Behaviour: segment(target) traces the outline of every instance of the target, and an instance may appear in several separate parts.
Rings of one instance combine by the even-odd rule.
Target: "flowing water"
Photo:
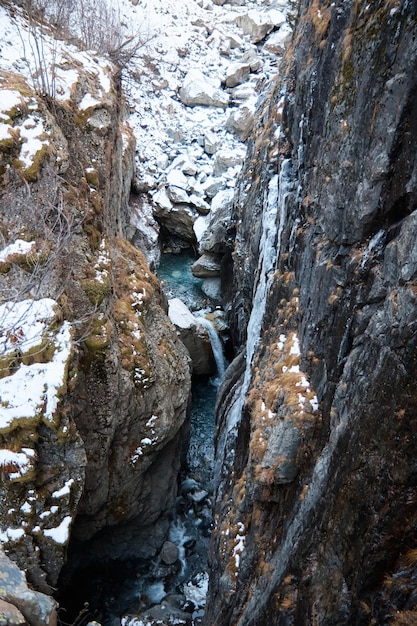
[[[176,297],[182,300],[191,311],[204,308],[206,298],[200,288],[204,280],[194,277],[191,271],[191,267],[197,258],[189,248],[180,254],[166,253],[161,255],[160,264],[157,271],[158,278],[161,282],[165,293],[168,299]]]

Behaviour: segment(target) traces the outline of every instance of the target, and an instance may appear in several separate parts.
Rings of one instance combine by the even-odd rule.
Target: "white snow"
[[[33,463],[35,459],[35,452],[33,449],[24,447],[19,453],[5,448],[0,450],[0,468],[11,467],[11,471],[6,472],[11,480],[22,477],[25,474],[33,467]]]
[[[243,522],[238,522],[238,531],[235,538],[235,543],[233,549],[233,557],[235,561],[235,565],[236,569],[235,575],[237,577],[240,564],[241,555],[244,549],[245,543],[245,528]]]
[[[207,572],[200,572],[195,578],[194,582],[189,582],[184,585],[184,594],[187,600],[193,602],[196,607],[204,607],[205,605],[208,587],[208,583],[209,577]]]
[[[19,158],[26,167],[30,167],[36,154],[45,146],[47,146],[49,142],[49,138],[46,133],[42,119],[33,115],[29,115],[20,127],[20,136],[23,141],[20,152]]]
[[[196,325],[196,319],[195,317],[184,303],[178,298],[174,298],[169,300],[168,301],[168,315],[172,323],[179,328],[185,329]]]
[[[65,482],[64,486],[60,489],[54,492],[53,491],[52,497],[55,498],[61,498],[64,496],[69,495],[71,490],[71,486],[75,483],[73,479],[69,479],[69,480]]]
[[[69,536],[69,531],[72,520],[72,516],[66,516],[59,525],[58,527],[53,528],[44,530],[43,533],[45,536],[50,538],[56,543],[64,545],[68,542]]]
[[[56,318],[55,310],[56,302],[50,298],[36,301],[28,300],[17,302],[10,302],[0,305],[0,355],[5,357],[18,349],[21,354],[36,352],[36,346],[41,351],[42,343],[46,341],[53,343],[54,352],[49,362],[28,365],[20,364],[14,373],[0,379],[0,431],[16,425],[20,422],[25,423],[40,419],[53,420],[57,408],[60,388],[65,384],[66,370],[72,347],[70,324],[65,321],[58,330],[50,331],[49,326]],[[0,465],[10,481],[19,479],[32,469],[36,461],[35,450],[24,446],[19,450],[9,450],[6,445],[0,451]]]
[[[25,534],[25,531],[21,528],[18,529],[14,528],[8,528],[4,531],[0,531],[0,543],[6,543],[10,542],[17,541],[22,538]]]
[[[21,239],[18,239],[13,242],[7,245],[4,249],[0,251],[0,262],[8,261],[9,257],[16,254],[23,255],[32,253],[35,246],[35,242],[33,241],[28,242]]]

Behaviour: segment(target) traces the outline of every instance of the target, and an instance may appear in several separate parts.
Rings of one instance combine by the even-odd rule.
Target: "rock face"
[[[271,624],[404,624],[416,621],[414,590],[417,507],[415,495],[416,365],[416,158],[416,2],[391,3],[324,2],[302,1],[291,55],[287,55],[284,109],[281,100],[282,85],[277,80],[261,105],[234,206],[234,222],[227,233],[236,240],[230,260],[236,292],[228,300],[235,345],[245,348],[250,362],[242,365],[242,355],[228,368],[219,399],[218,467],[224,466],[219,474],[207,623],[264,626]],[[245,401],[240,403],[236,388],[245,393]]]
[[[1,115],[0,166],[2,241],[0,268],[2,284],[0,406],[0,539],[8,556],[24,571],[32,588],[50,595],[56,587],[64,561],[69,553],[67,579],[85,561],[130,557],[135,553],[152,557],[161,549],[169,523],[167,517],[175,499],[182,446],[182,426],[187,416],[191,375],[189,357],[167,316],[167,302],[142,253],[126,240],[130,219],[128,207],[134,168],[135,141],[121,105],[120,80],[115,67],[103,59],[85,54],[80,64],[79,51],[69,47],[62,52],[44,35],[46,73],[50,45],[60,70],[53,69],[56,94],[40,95],[28,78],[1,68]],[[44,621],[26,613],[22,604],[0,584],[0,599],[15,605],[31,625],[52,624],[55,605],[23,589],[28,601],[46,605]],[[10,22],[10,34],[19,19],[20,37],[28,30],[18,11]]]
[[[207,376],[213,374],[215,370],[214,358],[209,335],[206,329],[200,324],[198,320],[187,307],[179,298],[174,298],[169,301],[168,316],[177,329],[177,333],[180,339],[187,349],[191,359],[193,373],[198,376]]]

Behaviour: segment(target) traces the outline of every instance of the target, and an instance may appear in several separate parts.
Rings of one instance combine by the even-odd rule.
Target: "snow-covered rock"
[[[220,278],[216,277],[209,277],[204,280],[202,286],[202,291],[212,303],[213,305],[218,306],[222,305],[221,280]]]
[[[226,123],[226,127],[238,137],[242,142],[246,141],[253,127],[255,108],[251,103],[243,104],[231,113]]]
[[[195,243],[195,237],[193,225],[199,214],[189,203],[174,204],[170,199],[165,187],[156,193],[153,198],[154,204],[154,208],[153,213],[155,218],[161,226],[163,226],[170,235],[182,240],[185,244],[192,245]]]
[[[257,51],[256,46],[246,51],[243,55],[241,61],[249,64],[251,72],[257,72],[261,69],[263,65],[263,61],[261,55]]]
[[[265,49],[274,54],[283,54],[287,45],[291,41],[292,33],[291,27],[287,24],[283,24],[278,31],[271,33],[265,42],[264,47]]]
[[[212,132],[207,131],[204,136],[204,149],[207,154],[212,155],[214,154],[220,145],[220,139],[218,135]]]
[[[214,162],[214,173],[218,175],[224,172],[229,168],[239,165],[243,162],[244,156],[244,151],[233,150],[225,148],[217,151],[215,155]]]
[[[209,198],[213,198],[224,186],[224,182],[219,178],[214,177],[210,175],[205,181],[202,186],[204,190],[205,195]]]
[[[185,204],[190,203],[190,197],[185,189],[181,187],[174,185],[168,185],[166,189],[167,195],[170,200],[173,204],[179,204],[183,203]]]
[[[178,298],[173,298],[168,301],[168,314],[171,321],[177,329],[179,337],[189,352],[193,366],[193,373],[196,375],[210,375],[214,373],[215,369],[214,357],[209,336],[207,330],[199,322],[184,303]]]
[[[250,64],[246,63],[242,63],[238,62],[230,65],[227,69],[225,80],[226,86],[232,88],[246,81],[250,74],[251,69]]]
[[[276,9],[264,10],[251,9],[246,13],[236,16],[236,22],[242,29],[244,33],[248,35],[253,43],[258,43],[261,41],[274,29],[285,23],[285,17],[284,13]]]
[[[229,101],[229,95],[219,87],[212,84],[206,76],[200,70],[193,70],[187,73],[179,93],[180,98],[182,103],[188,106],[194,106],[198,105],[227,108]]]

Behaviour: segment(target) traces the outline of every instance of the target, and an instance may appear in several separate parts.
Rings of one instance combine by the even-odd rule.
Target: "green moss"
[[[13,160],[12,164],[15,169],[20,171],[27,182],[36,182],[38,179],[42,165],[48,152],[48,147],[45,143],[41,149],[37,151],[32,160],[32,164],[28,167],[25,167],[24,163],[18,158]]]
[[[92,279],[87,279],[82,282],[82,286],[89,300],[93,305],[98,306],[102,303],[105,298],[110,294],[111,290],[111,284],[109,279],[101,281],[96,280]]]
[[[5,274],[9,272],[11,268],[11,264],[8,262],[3,261],[1,262],[0,263],[0,275],[3,274]]]
[[[21,357],[21,362],[25,365],[30,365],[36,363],[44,363],[51,362],[55,353],[56,347],[52,341],[48,338],[44,338],[41,344],[34,346],[24,353]]]
[[[110,321],[105,319],[103,315],[97,315],[90,321],[90,331],[85,340],[84,339],[84,344],[88,351],[92,353],[96,353],[102,351],[107,348],[110,342],[112,333],[112,327]]]

